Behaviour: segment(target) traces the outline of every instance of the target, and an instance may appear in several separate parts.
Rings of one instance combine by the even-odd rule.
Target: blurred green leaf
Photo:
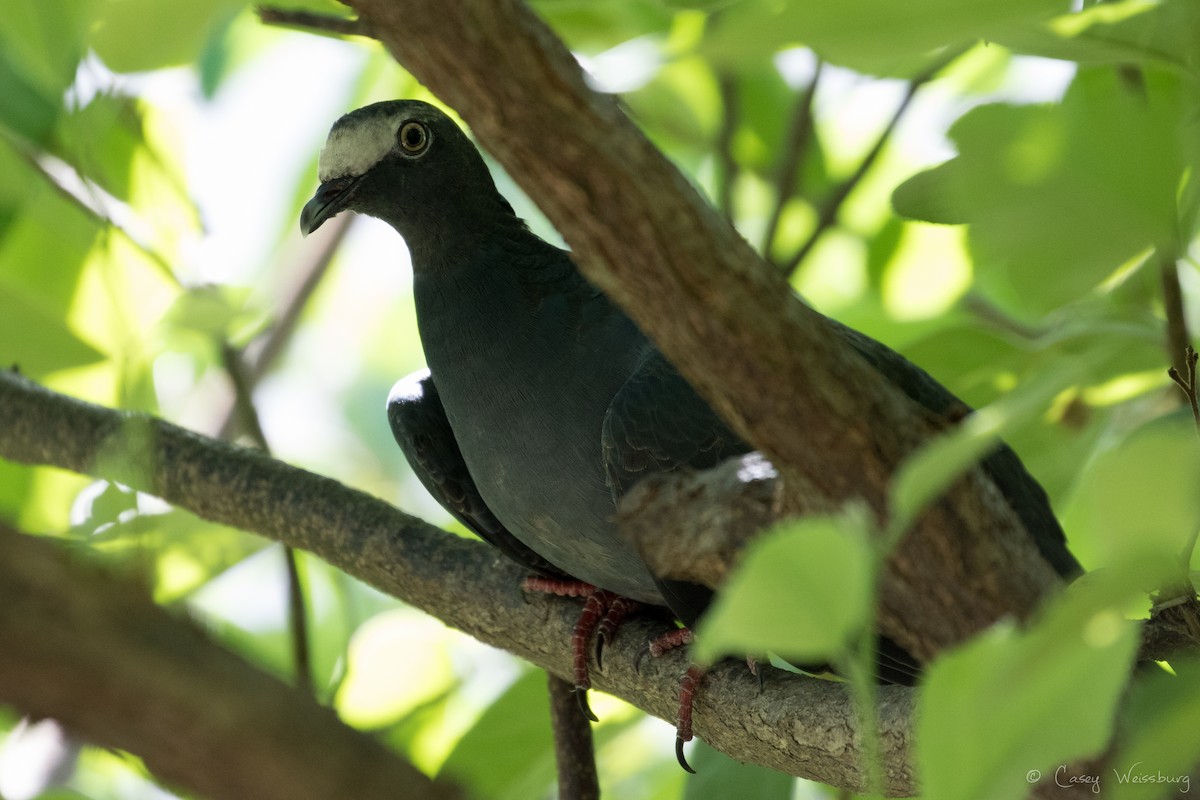
[[[1102,3],[1046,21],[1016,25],[997,33],[994,39],[1020,53],[1072,60],[1085,64],[1110,64],[1126,66],[1140,63],[1157,62],[1186,70],[1196,68],[1200,55],[1200,6],[1192,0],[1122,0],[1118,2]]]
[[[1063,518],[1069,529],[1088,531],[1089,547],[1099,565],[1115,565],[1143,552],[1167,552],[1179,556],[1187,540],[1200,526],[1200,441],[1189,413],[1181,412],[1171,416],[1155,419],[1131,431],[1125,438],[1098,455],[1084,468],[1077,488],[1064,511]]]
[[[1060,105],[1024,106],[993,105],[974,109],[954,124],[951,133],[961,156],[911,179],[896,190],[893,199],[900,213],[937,222],[971,222],[970,241],[979,280],[991,297],[1017,313],[1038,315],[1086,293],[1136,254],[1156,245],[1178,251],[1175,199],[1191,156],[1182,145],[1182,89],[1177,76],[1148,72],[1144,95],[1124,84],[1113,70],[1081,70]]]
[[[1116,753],[1107,761],[1112,773],[1104,776],[1103,789],[1116,800],[1128,800],[1146,797],[1152,793],[1157,796],[1168,796],[1168,791],[1186,794],[1190,789],[1195,764],[1200,757],[1200,743],[1195,735],[1195,722],[1200,716],[1200,677],[1194,663],[1182,663],[1177,676],[1147,667],[1142,679],[1134,684],[1124,713],[1122,742]]]
[[[17,134],[35,143],[45,143],[58,115],[58,108],[53,96],[48,96],[26,79],[17,65],[12,62],[10,55],[4,48],[0,48],[0,84],[4,89],[0,94],[0,124]]]
[[[1052,775],[1056,766],[1099,753],[1109,742],[1115,712],[1123,691],[1139,641],[1138,627],[1121,615],[1128,602],[1140,596],[1138,576],[1130,573],[1085,577],[1068,588],[1026,632],[1003,622],[970,642],[940,657],[928,670],[917,715],[917,753],[925,797],[933,800],[969,798],[996,800],[1023,798],[1029,793],[1031,774]]]
[[[46,185],[42,176],[27,169],[20,169],[14,177],[26,179],[24,192],[0,242],[0,297],[15,292],[47,315],[59,317],[57,324],[62,325],[76,295],[82,271],[94,245],[99,228],[95,221]]]
[[[797,779],[784,773],[758,766],[739,762],[714,749],[701,740],[697,740],[696,745],[688,757],[697,774],[687,779],[682,800],[716,800],[720,798],[753,798],[757,800],[791,800]]]
[[[0,51],[12,67],[22,73],[44,98],[58,98],[71,84],[85,49],[83,41],[93,18],[93,11],[97,0],[56,0],[52,3],[35,0],[6,0],[0,19]],[[6,82],[4,92],[10,91]]]
[[[97,23],[90,40],[91,45],[108,67],[117,72],[139,72],[184,64],[198,57],[216,23],[231,11],[245,5],[245,0],[192,0],[182,3],[165,3],[158,0],[98,0]]]
[[[665,33],[669,28],[672,18],[671,11],[655,0],[536,0],[531,4],[538,13],[573,50],[593,54],[610,48],[637,36],[653,33]]]
[[[42,311],[16,293],[8,290],[0,282],[0,365],[19,367],[22,372],[36,378],[59,370],[98,362],[105,358],[103,354],[77,336],[65,321]]]
[[[782,523],[753,542],[701,621],[692,654],[700,662],[710,662],[728,654],[760,654],[770,650],[798,662],[828,659],[843,654],[855,636],[869,622],[873,575],[873,560],[869,519],[861,509],[851,508],[840,516],[803,518]]]
[[[486,709],[474,726],[462,737],[442,767],[441,773],[470,787],[475,796],[492,800],[520,800],[544,795],[555,778],[553,739],[547,695],[546,674],[538,669],[525,672],[502,696]],[[502,759],[494,757],[499,752],[505,753]]]
[[[131,200],[131,174],[135,154],[138,149],[146,147],[142,134],[142,123],[137,100],[127,96],[111,94],[97,94],[92,100],[80,109],[69,112],[60,119],[57,134],[57,141],[52,151],[77,168],[88,178],[119,199],[127,202]]]
[[[783,3],[772,0],[749,0],[730,6],[712,26],[701,52],[717,61],[737,62],[752,52],[774,52],[789,45],[806,44],[830,62],[873,74],[910,75],[918,70],[927,54],[942,47],[957,46],[979,38],[988,39],[994,31],[1017,21],[1041,19],[1068,8],[1063,0],[912,0],[903,4],[887,0],[792,0]]]
[[[162,321],[173,332],[187,334],[198,334],[206,341],[228,341],[241,343],[249,339],[267,323],[266,313],[255,306],[253,293],[249,288],[224,285],[207,284],[189,288],[179,295]]]

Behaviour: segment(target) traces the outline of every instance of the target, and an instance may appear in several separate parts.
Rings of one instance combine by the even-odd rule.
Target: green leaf
[[[58,125],[57,140],[51,150],[70,164],[76,165],[88,179],[93,181],[117,198],[127,202],[131,200],[130,184],[134,158],[138,149],[147,147],[142,136],[142,122],[138,102],[133,98],[119,95],[97,94],[87,105],[62,117]]]
[[[1200,717],[1200,677],[1194,664],[1181,665],[1178,676],[1160,670],[1134,684],[1124,716],[1122,743],[1116,754],[1106,761],[1112,773],[1104,775],[1103,786],[1105,795],[1117,800],[1144,798],[1149,795],[1168,796],[1170,790],[1187,793],[1195,765],[1200,758],[1200,742],[1195,735],[1196,720]]]
[[[855,507],[836,517],[812,517],[785,522],[760,536],[750,547],[700,623],[692,656],[705,663],[727,654],[760,654],[769,650],[799,662],[826,660],[843,654],[870,619],[873,575],[873,556],[870,538],[871,524],[865,512]]]
[[[1181,413],[1153,420],[1133,430],[1128,436],[1094,458],[1081,475],[1077,488],[1064,510],[1063,518],[1069,530],[1087,531],[1088,562],[1100,565],[1117,565],[1138,554],[1180,555],[1190,535],[1200,527],[1200,439],[1189,413]]]
[[[104,359],[105,355],[79,338],[62,319],[49,315],[0,284],[0,365],[17,367],[24,373],[37,377],[63,369],[95,363]]]
[[[1200,6],[1192,0],[1124,0],[1120,2],[1103,3],[1046,21],[1016,25],[996,34],[996,40],[1017,52],[1052,58],[1072,60],[1087,64],[1112,64],[1125,65],[1156,62],[1184,69],[1195,69],[1200,51]]]
[[[1084,295],[1129,260],[1154,246],[1178,252],[1176,197],[1184,175],[1193,168],[1194,148],[1189,147],[1183,88],[1177,75],[1147,71],[1144,93],[1124,83],[1114,69],[1081,70],[1061,104],[1032,106],[991,105],[972,110],[950,130],[961,156],[900,185],[893,198],[901,214],[936,222],[970,222],[969,239],[979,282],[993,298],[1019,315],[1038,315]]]
[[[1052,775],[1055,766],[1098,753],[1108,744],[1115,714],[1139,643],[1138,626],[1122,617],[1123,608],[1139,594],[1140,577],[1131,573],[1081,578],[1053,603],[1029,630],[1021,633],[1012,623],[1001,623],[973,641],[943,656],[929,668],[917,717],[917,756],[926,798],[997,800],[1025,797],[1037,776]]]
[[[546,686],[546,674],[539,670],[529,670],[486,710],[476,723],[460,740],[442,767],[442,773],[471,787],[475,796],[500,800],[543,796],[555,778],[554,749]]]
[[[939,224],[965,224],[971,220],[965,209],[969,206],[969,197],[965,196],[967,190],[961,161],[955,159],[914,175],[895,188],[892,197],[893,208],[898,215],[910,219]]]
[[[176,333],[198,334],[205,340],[243,340],[256,331],[266,322],[264,312],[253,305],[251,290],[242,287],[206,284],[190,288],[178,296],[164,318],[164,324]]]
[[[244,0],[193,0],[183,3],[162,2],[158,0],[100,0],[97,23],[90,41],[91,45],[108,67],[117,72],[138,72],[179,65],[193,61],[201,52],[214,27],[224,22],[231,11],[245,5]]]
[[[915,73],[931,51],[981,38],[990,40],[992,32],[1020,21],[1041,19],[1065,10],[1068,6],[1060,0],[912,0],[902,3],[886,0],[800,0],[782,3],[768,0],[735,4],[721,14],[701,48],[704,54],[719,61],[739,61],[750,51],[772,52],[790,45],[806,44],[828,61],[868,73],[896,75]]]
[[[18,66],[12,62],[10,53],[0,47],[0,84],[4,89],[0,94],[0,124],[34,143],[44,143],[48,138],[58,114],[58,106],[52,97],[44,93],[24,76]]]
[[[716,750],[701,740],[697,740],[696,745],[688,757],[697,774],[688,778],[685,784],[683,800],[714,800],[718,798],[753,798],[757,800],[791,800],[797,779],[787,774],[756,765],[741,763]]]
[[[4,9],[0,17],[0,50],[11,65],[25,76],[41,95],[47,98],[58,98],[73,82],[78,64],[85,51],[83,41],[92,19],[95,0],[56,0],[50,3],[39,0],[5,0]]]

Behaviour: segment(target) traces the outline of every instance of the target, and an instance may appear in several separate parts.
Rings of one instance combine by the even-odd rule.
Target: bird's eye
[[[427,148],[429,141],[429,135],[424,125],[414,121],[410,121],[403,124],[396,135],[402,151],[407,155],[419,155]]]

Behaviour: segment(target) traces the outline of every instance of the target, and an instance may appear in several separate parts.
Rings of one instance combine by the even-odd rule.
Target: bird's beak
[[[304,206],[300,218],[301,235],[307,236],[320,227],[324,222],[344,209],[361,177],[347,176],[330,180],[320,185],[314,195]]]

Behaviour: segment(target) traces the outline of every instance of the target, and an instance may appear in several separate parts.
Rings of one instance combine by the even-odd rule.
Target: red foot
[[[693,738],[692,723],[692,711],[694,696],[706,672],[706,668],[699,665],[692,665],[688,670],[683,679],[680,686],[677,722],[676,753],[678,762],[682,768],[691,773],[695,773],[688,763],[684,755],[683,748],[684,744]]]
[[[648,646],[650,655],[657,658],[679,647],[690,644],[694,638],[692,631],[687,627],[675,629],[662,634],[651,641]]]
[[[581,581],[566,579],[558,579],[539,576],[528,576],[521,582],[521,590],[525,592],[531,592],[563,597],[585,597],[597,591],[594,585]]]
[[[602,666],[602,660],[603,648],[615,639],[616,632],[625,619],[642,604],[637,601],[621,596],[615,596],[607,611],[596,630],[596,660],[598,666]]]

